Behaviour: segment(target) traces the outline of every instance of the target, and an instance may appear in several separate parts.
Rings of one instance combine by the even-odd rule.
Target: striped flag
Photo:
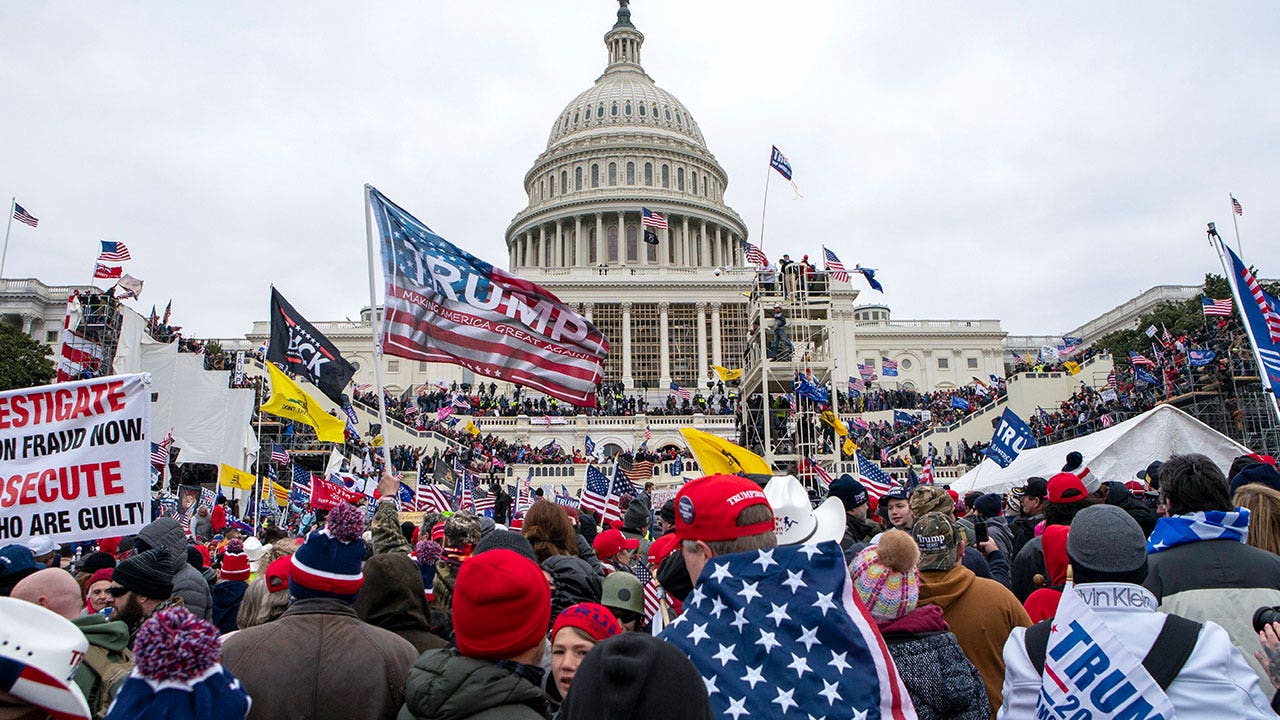
[[[18,220],[21,222],[34,228],[38,226],[38,219],[33,216],[20,205],[15,202],[14,205],[13,218]]]
[[[472,494],[474,510],[478,513],[486,511],[492,511],[495,507],[496,500],[493,494],[488,492],[483,488],[479,486],[479,478],[473,475],[468,478],[468,483],[469,487],[473,488]]]
[[[420,478],[417,490],[417,510],[427,512],[452,512],[454,509],[449,496],[440,486],[431,482],[423,482]]]
[[[1116,374],[1114,369],[1109,372],[1107,379],[1107,384],[1113,389],[1117,388],[1118,382]]]
[[[291,502],[300,506],[305,507],[309,502],[311,495],[311,489],[312,477],[309,471],[295,463],[292,467],[292,480],[289,498]]]
[[[1155,364],[1152,360],[1139,353],[1134,351],[1129,351],[1129,357],[1130,361],[1134,366],[1141,365],[1148,367],[1154,368]]]
[[[639,560],[632,567],[634,574],[643,586],[644,600],[644,613],[646,622],[657,614],[661,608],[660,598],[661,590],[659,585],[648,568],[645,560]]]
[[[608,504],[611,488],[611,482],[596,466],[592,465],[587,468],[585,486],[579,502],[580,509],[589,510],[598,514],[603,517]]]
[[[98,262],[96,265],[94,276],[95,279],[117,279],[122,277],[123,268],[119,266],[112,267]]]
[[[517,491],[516,504],[516,512],[523,512],[529,509],[533,504],[533,490],[531,486],[531,482],[534,470],[530,467],[528,475],[521,481]]]
[[[882,496],[896,485],[893,479],[872,463],[864,458],[859,454],[857,458],[859,481],[868,491],[869,500],[874,508]],[[887,458],[887,448],[881,452],[883,458]],[[888,461],[882,459],[882,463]]]
[[[285,449],[280,445],[273,442],[272,445],[270,458],[272,463],[287,464],[291,461],[291,457]]]
[[[642,208],[642,216],[641,225],[644,227],[650,227],[656,229],[667,229],[669,224],[663,215],[652,211],[647,208]]]
[[[763,267],[768,266],[769,262],[762,250],[757,246],[745,240],[743,244],[745,261],[749,264]]]
[[[692,394],[688,388],[683,388],[676,383],[672,382],[670,386],[670,392],[684,400],[691,400]]]
[[[601,381],[610,343],[598,329],[548,290],[477,258],[444,239],[370,186],[366,195],[379,229],[386,286],[385,311],[381,342],[387,355],[420,361],[458,364],[480,375],[524,385],[576,406],[595,406],[596,385]],[[413,268],[448,268],[457,282],[441,283],[434,275]],[[416,262],[404,262],[403,258],[416,258]]]
[[[841,282],[849,282],[850,277],[844,265],[832,251],[824,246],[823,249],[826,268],[832,278]]]
[[[1233,195],[1229,195],[1232,204],[1233,210],[1237,216],[1242,216],[1242,207],[1240,203]]]
[[[162,470],[167,466],[169,455],[169,448],[173,441],[172,429],[157,443],[152,444],[151,462],[153,467]]]
[[[648,482],[652,480],[655,465],[653,461],[646,460],[642,461],[624,461],[618,466],[622,476],[627,480],[629,486],[622,486],[623,491],[635,495],[644,482]],[[647,427],[646,429],[646,440],[650,439]]]
[[[130,260],[131,256],[127,246],[122,242],[100,240],[101,250],[98,259],[99,262],[121,262]]]
[[[1241,263],[1241,270],[1240,275],[1263,317],[1272,343],[1280,343],[1280,315],[1267,300],[1266,295],[1252,271]]]
[[[927,457],[924,461],[920,480],[921,484],[930,485],[935,484],[934,467],[933,457]]]
[[[1201,297],[1203,314],[1205,317],[1214,316],[1230,316],[1233,310],[1233,303],[1231,299],[1211,299],[1207,297]]]
[[[815,476],[824,483],[823,484],[828,486],[832,483],[833,479],[828,471],[827,471],[817,462],[810,457],[808,461],[808,466],[814,476]]]

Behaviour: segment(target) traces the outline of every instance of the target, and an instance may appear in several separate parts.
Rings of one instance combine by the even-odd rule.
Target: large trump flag
[[[576,405],[593,406],[609,345],[601,332],[544,288],[512,275],[456,247],[374,189],[366,185],[368,203],[379,230],[386,292],[382,339],[384,353],[413,360],[455,363],[489,378],[499,378],[532,388]]]

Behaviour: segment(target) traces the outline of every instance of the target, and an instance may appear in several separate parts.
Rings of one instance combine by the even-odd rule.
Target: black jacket
[[[529,681],[492,663],[459,655],[455,647],[426,652],[420,657],[410,670],[405,689],[405,700],[397,720],[545,720],[547,704],[545,693]]]

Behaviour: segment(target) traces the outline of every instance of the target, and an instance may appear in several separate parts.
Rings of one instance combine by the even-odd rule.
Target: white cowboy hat
[[[68,620],[45,608],[33,603],[0,596],[0,679],[0,692],[6,692],[54,717],[90,720],[91,715],[87,702],[72,679],[88,648],[88,642],[79,629]]]
[[[808,495],[801,483],[794,476],[776,476],[763,488],[775,516],[775,531],[779,545],[807,544],[841,540],[846,527],[844,506],[838,498],[829,498],[816,509],[812,508]]]

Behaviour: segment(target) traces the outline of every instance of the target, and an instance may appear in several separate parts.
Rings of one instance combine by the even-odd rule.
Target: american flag
[[[367,393],[374,385],[366,383],[364,384],[357,384],[354,389],[354,393],[361,394]]]
[[[849,275],[844,265],[830,249],[823,247],[824,256],[827,270],[832,278],[841,282],[849,282]]]
[[[101,250],[98,259],[99,262],[121,262],[130,260],[131,256],[127,246],[121,242],[100,240]]]
[[[469,479],[469,485],[476,489],[473,493],[473,504],[474,508],[477,513],[494,510],[496,501],[495,496],[483,488],[479,486],[479,478],[472,475]]]
[[[866,386],[865,381],[861,378],[856,378],[850,377],[848,383],[848,388],[850,393],[865,390]]]
[[[22,207],[15,202],[13,208],[14,206],[13,218],[34,228],[37,227],[39,221]]]
[[[652,439],[652,432],[650,426],[646,425],[644,433],[645,441],[646,443]]]
[[[644,613],[646,622],[657,614],[661,608],[661,595],[662,591],[659,585],[648,568],[645,560],[639,560],[632,566],[635,576],[643,586],[644,600]]]
[[[636,494],[643,483],[651,481],[653,476],[654,462],[649,460],[637,461],[624,459],[619,465],[619,469],[628,482],[633,484],[625,490],[631,494]]]
[[[687,388],[683,388],[676,383],[672,382],[670,386],[670,392],[684,400],[690,400],[692,396],[691,391]]]
[[[638,493],[637,488],[619,466],[615,472],[606,508],[602,514],[602,519],[606,522],[622,521],[622,511],[620,505],[622,496],[627,494],[634,495]],[[646,480],[651,477],[652,463],[646,461],[650,468],[650,475],[646,476]]]
[[[828,471],[823,468],[820,464],[811,458],[808,461],[808,466],[814,476],[815,476],[827,486],[831,484],[833,479]]]
[[[108,266],[101,263],[97,263],[95,269],[94,277],[101,279],[116,279],[121,277],[123,272],[122,268],[118,266],[114,267]]]
[[[1242,207],[1239,201],[1232,195],[1228,196],[1230,197],[1232,204],[1233,210],[1237,216],[1242,216]]]
[[[587,470],[584,488],[579,504],[580,509],[593,511],[603,517],[609,502],[611,484],[609,480],[596,466],[592,465]]]
[[[644,227],[650,227],[656,229],[668,229],[668,224],[666,218],[661,214],[651,211],[647,208],[642,208],[642,216],[641,225]]]
[[[892,478],[874,464],[864,458],[859,453],[857,460],[859,480],[867,490],[872,507],[876,506],[880,497],[881,497],[896,485]],[[881,450],[882,462],[887,462],[888,448]]]
[[[744,240],[744,258],[748,264],[764,267],[768,265],[769,261],[761,249],[757,246]]]
[[[1118,387],[1118,382],[1116,374],[1114,369],[1109,372],[1107,379],[1107,383],[1110,387],[1114,389]]]
[[[935,484],[934,467],[933,457],[927,457],[924,461],[920,480],[921,484],[930,485]]]
[[[288,464],[291,460],[289,453],[280,445],[273,442],[272,445],[270,458],[272,463]]]
[[[1204,317],[1215,316],[1231,316],[1233,309],[1233,303],[1231,299],[1211,299],[1207,297],[1202,297],[1202,308]]]
[[[712,558],[685,602],[682,615],[659,635],[688,656],[707,685],[713,718],[779,718],[812,716],[813,712],[835,718],[879,718],[899,720],[915,717],[907,690],[869,612],[854,597],[845,558],[835,542],[829,542],[728,554]]]
[[[379,229],[386,280],[385,316],[382,331],[382,345],[387,355],[420,361],[459,364],[481,376],[518,383],[577,406],[594,406],[596,388],[602,377],[609,344],[603,333],[546,289],[486,262],[450,243],[370,186],[366,194]],[[428,264],[444,263],[458,273],[458,287],[470,288],[459,294],[429,276],[418,277],[395,258],[418,257]]]
[[[157,443],[152,444],[151,462],[153,467],[162,470],[167,466],[169,457],[169,448],[173,441],[173,435],[171,430]]]
[[[1241,270],[1240,274],[1257,305],[1265,321],[1272,343],[1280,343],[1280,315],[1272,306],[1252,271],[1241,263]]]
[[[895,377],[898,373],[898,363],[897,361],[882,357],[881,366],[881,371],[884,376],[889,377]]]
[[[299,465],[294,464],[292,468],[292,481],[290,489],[290,502],[298,505],[304,507],[308,504],[311,496],[312,475],[309,471]]]
[[[1150,359],[1139,353],[1134,351],[1129,351],[1129,359],[1133,365],[1141,365],[1153,368],[1155,367],[1155,363]]]
[[[516,512],[523,512],[532,507],[534,494],[531,484],[534,469],[530,467],[528,475],[521,481],[517,490],[517,494],[515,506]]]
[[[860,376],[865,380],[869,381],[874,378],[874,366],[861,363],[858,363],[857,365]]]
[[[423,482],[420,478],[417,490],[417,511],[452,512],[454,509],[448,494],[439,486],[430,482]]]

